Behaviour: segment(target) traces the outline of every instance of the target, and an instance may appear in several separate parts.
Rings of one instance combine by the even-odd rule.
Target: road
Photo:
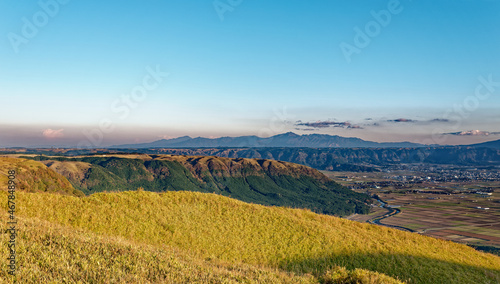
[[[388,204],[380,199],[376,199],[383,204],[381,207],[387,209],[389,213],[387,213],[382,216],[373,218],[374,219],[368,220],[369,223],[374,224],[380,225],[405,231],[414,232],[416,232],[414,230],[407,228],[399,226],[385,224],[381,223],[381,220],[394,216],[400,213],[401,211],[400,209],[396,208],[392,208],[388,206]]]

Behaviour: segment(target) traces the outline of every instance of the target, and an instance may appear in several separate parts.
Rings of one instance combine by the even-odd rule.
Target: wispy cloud
[[[46,138],[52,139],[56,138],[60,138],[64,137],[64,129],[52,130],[54,129],[45,129],[44,131],[43,129],[42,135]]]
[[[177,138],[176,136],[166,135],[158,135],[157,138],[168,140],[170,139]]]
[[[448,135],[465,136],[485,136],[496,135],[500,135],[500,132],[492,132],[477,130],[469,130],[467,131],[456,132],[448,133],[443,133],[443,135]]]
[[[416,122],[416,120],[409,119],[405,118],[400,118],[392,120],[387,120],[388,122],[405,123],[412,122]]]
[[[328,121],[305,122],[300,121],[297,121],[295,125],[298,126],[303,126],[311,128],[320,128],[335,127],[351,129],[358,129],[362,128],[362,127],[358,125],[354,125],[347,121],[342,122]]]
[[[448,119],[439,118],[435,118],[424,120],[418,120],[406,118],[399,118],[395,119],[391,119],[387,120],[387,122],[404,123],[418,123],[422,124],[435,123],[446,123],[453,122]]]
[[[427,121],[430,122],[438,122],[445,123],[452,122],[448,119],[436,118],[432,119]]]

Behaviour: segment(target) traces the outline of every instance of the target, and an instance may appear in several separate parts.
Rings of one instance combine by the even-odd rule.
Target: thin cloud
[[[156,137],[158,138],[167,140],[175,138],[178,138],[173,136],[167,135],[160,135]]]
[[[434,118],[436,119],[432,119],[427,122],[440,122],[445,123],[450,122],[452,122],[448,119]]]
[[[440,118],[433,118],[425,120],[419,120],[401,117],[400,118],[394,119],[380,118],[376,119],[370,118],[364,118],[365,122],[360,125],[368,128],[371,127],[390,127],[399,124],[403,124],[419,126],[423,126],[433,124],[446,124],[454,122],[448,119]]]
[[[496,135],[500,135],[500,132],[492,132],[477,130],[469,130],[467,131],[456,132],[448,133],[443,133],[443,135],[448,135],[465,136],[485,136]]]
[[[446,123],[451,122],[449,119],[435,118],[427,120],[416,120],[405,118],[399,118],[397,119],[387,120],[388,122],[403,123]]]
[[[403,123],[407,123],[418,122],[415,120],[404,118],[397,118],[399,119],[389,120],[386,121],[390,122]]]
[[[52,139],[56,138],[60,138],[64,137],[64,129],[52,130],[54,129],[45,129],[44,131],[43,129],[42,135],[46,138]]]
[[[325,121],[307,122],[303,122],[299,120],[300,121],[297,121],[295,125],[298,126],[303,126],[311,128],[322,128],[335,127],[351,129],[361,129],[362,127],[358,125],[353,125],[349,122],[347,121],[343,122]]]

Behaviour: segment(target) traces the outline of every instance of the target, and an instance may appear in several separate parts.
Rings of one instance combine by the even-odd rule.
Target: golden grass
[[[8,276],[5,262],[1,263],[0,278],[0,283],[8,283],[15,278],[22,283],[317,283],[316,279],[310,275],[299,276],[269,268],[264,268],[247,265],[237,265],[226,264],[215,261],[207,261],[194,257],[190,254],[177,249],[140,244],[120,238],[107,236],[100,236],[91,232],[62,226],[37,219],[26,219],[22,218],[17,226],[20,231],[17,250],[19,267],[16,277]],[[3,249],[0,257],[5,260],[8,256]],[[0,218],[7,218],[6,214],[2,211]],[[2,245],[5,245],[5,237],[2,237]]]
[[[305,283],[363,283],[367,284],[384,283],[401,284],[401,282],[382,274],[360,269],[351,271],[338,267],[334,267],[318,278],[310,274],[299,275],[274,268],[244,264],[233,264],[213,259],[204,259],[197,257],[186,251],[166,246],[152,246],[113,236],[96,234],[90,231],[57,224],[34,218],[22,218],[18,219],[17,229],[20,233],[17,239],[17,269],[15,277],[8,275],[5,261],[0,264],[0,283],[11,283],[16,280],[22,283]],[[0,244],[6,246],[7,234],[2,233]],[[6,250],[0,250],[0,257],[5,260],[8,256]],[[0,218],[7,219],[7,214],[1,209]],[[2,224],[2,232],[6,229]]]
[[[337,283],[334,277],[347,281],[351,277],[361,281],[345,283],[387,283],[371,271],[385,274],[412,283],[500,283],[500,258],[494,255],[478,252],[466,246],[396,230],[313,213],[307,210],[272,207],[249,204],[218,195],[192,192],[176,192],[156,193],[139,191],[137,192],[101,193],[82,198],[44,193],[18,193],[18,215],[27,218],[39,219],[92,233],[105,238],[109,236],[122,238],[135,244],[145,244],[161,250],[174,247],[184,251],[189,251],[198,258],[209,262],[220,261],[226,263],[256,265],[270,269],[287,271],[296,275],[312,274],[323,283]],[[7,200],[6,192],[1,191],[0,200]],[[344,272],[338,266],[348,268]],[[367,276],[362,282],[360,275]]]
[[[36,192],[41,191],[65,194],[80,196],[84,196],[83,192],[76,190],[66,178],[60,174],[48,168],[43,163],[31,160],[7,157],[0,157],[0,189],[7,189],[8,171],[12,170],[16,170],[17,186],[18,189],[23,189],[27,191]]]
[[[75,161],[69,162],[51,161],[49,160],[40,162],[44,164],[49,168],[58,173],[66,177],[71,176],[76,178],[83,179],[86,172],[90,169],[91,165],[90,163],[80,162]]]

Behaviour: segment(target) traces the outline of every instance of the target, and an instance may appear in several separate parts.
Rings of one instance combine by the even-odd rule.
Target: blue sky
[[[500,139],[500,28],[500,1],[411,1],[407,0],[365,1],[344,0],[328,1],[199,0],[99,1],[54,0],[30,1],[1,0],[0,6],[0,92],[2,99],[0,118],[0,146],[73,146],[80,143],[101,146],[121,143],[140,142],[185,135],[210,137],[248,135],[268,136],[290,131],[302,134],[322,133],[356,137],[377,141],[409,141],[425,143],[458,144]],[[467,136],[469,130],[481,130]]]

